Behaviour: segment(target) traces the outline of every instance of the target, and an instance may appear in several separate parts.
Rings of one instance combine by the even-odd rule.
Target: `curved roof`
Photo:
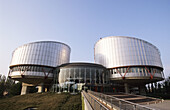
[[[160,55],[160,52],[158,48],[154,45],[150,43],[149,42],[135,37],[123,36],[109,36],[107,37],[101,38],[95,43],[94,48],[95,46],[98,42],[99,42],[104,39],[113,38],[114,37],[114,38],[116,37],[121,38],[119,37],[123,38],[136,39],[142,41],[151,45],[158,50],[158,51]]]
[[[30,44],[41,43],[55,43],[62,44],[66,46],[71,50],[70,46],[69,46],[66,44],[61,42],[55,41],[35,41],[37,42],[33,42],[22,45],[16,48],[13,52],[20,47],[25,46]]]
[[[106,68],[104,66],[99,64],[93,63],[79,62],[75,62],[73,63],[69,63],[63,64],[57,67],[67,67],[65,68],[70,67],[80,66],[91,67],[97,67]]]
[[[40,41],[36,42],[32,42],[27,44],[25,44],[15,49],[12,54],[12,58],[10,66],[13,66],[27,64],[31,64],[44,65],[54,67],[58,66],[62,64],[67,63],[70,61],[70,54],[71,50],[69,46],[63,43],[54,41]]]

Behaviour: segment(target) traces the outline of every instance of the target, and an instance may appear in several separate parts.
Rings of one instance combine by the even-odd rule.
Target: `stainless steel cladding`
[[[69,63],[70,57],[70,51],[71,51],[69,46],[63,43],[51,41],[42,41],[38,42],[35,42],[23,45],[16,49],[13,53],[12,60],[10,65],[10,69],[9,76],[10,77],[16,80],[18,80],[25,83],[37,84],[41,83],[45,81],[47,82],[52,81],[53,75],[55,68],[56,67],[60,65],[65,63]]]
[[[108,37],[100,39],[95,45],[95,49],[94,51],[95,57],[95,61],[96,63],[101,64],[107,68],[109,73],[110,73],[110,79],[115,81],[128,82],[132,82],[134,85],[134,80],[136,80],[135,82],[137,85],[140,81],[142,83],[146,83],[163,80],[163,68],[160,56],[160,53],[158,49],[153,45],[152,44],[140,39],[136,38],[119,36],[111,36],[113,37]]]
[[[100,39],[95,45],[95,50],[94,54],[95,58],[95,62],[103,65],[108,68],[122,67],[127,66],[138,66],[142,65],[149,66],[154,66],[158,67],[163,68],[160,56],[160,53],[158,49],[153,45],[152,44],[140,39],[136,38],[119,36],[110,36],[112,37],[108,37]]]
[[[69,62],[70,58],[70,47],[65,44],[59,42],[47,41],[42,41],[40,42],[36,42],[23,45],[16,49],[13,53],[12,61],[10,66],[31,64],[34,65],[42,65],[46,66],[55,67],[62,64],[67,63]]]

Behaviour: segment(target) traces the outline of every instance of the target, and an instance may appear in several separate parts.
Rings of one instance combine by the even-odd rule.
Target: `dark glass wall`
[[[109,83],[109,79],[108,79],[109,74],[107,73],[105,68],[91,67],[82,67],[76,66],[78,67],[74,67],[64,68],[65,67],[58,68],[59,70],[57,74],[58,74],[58,83],[63,84],[61,83],[70,82],[80,83],[93,84],[104,84],[102,83],[106,84]],[[57,78],[56,76],[55,80]]]

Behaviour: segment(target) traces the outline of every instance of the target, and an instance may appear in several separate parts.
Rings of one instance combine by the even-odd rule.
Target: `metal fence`
[[[89,94],[84,91],[82,92],[84,96],[84,98],[88,99],[87,100],[90,104],[93,109],[94,110],[110,110],[108,108],[103,105],[103,104],[98,101],[93,97],[89,95]]]
[[[89,93],[91,94],[95,97],[100,101],[101,101],[107,105],[110,106],[111,109],[122,110],[154,110],[154,109],[141,105],[134,103],[121,99],[119,99],[115,97],[101,93],[96,92],[88,90],[88,94]]]

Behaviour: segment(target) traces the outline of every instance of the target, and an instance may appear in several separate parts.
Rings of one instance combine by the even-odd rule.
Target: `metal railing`
[[[141,105],[134,103],[121,99],[108,95],[101,93],[96,92],[88,90],[88,94],[89,93],[96,97],[98,100],[108,102],[106,103],[110,102],[109,106],[110,105],[112,109],[121,110],[154,110],[154,109]]]
[[[86,99],[89,103],[93,109],[94,110],[110,110],[101,103],[93,97],[89,95],[89,94],[84,91],[82,92],[84,96],[85,99],[86,97]]]

